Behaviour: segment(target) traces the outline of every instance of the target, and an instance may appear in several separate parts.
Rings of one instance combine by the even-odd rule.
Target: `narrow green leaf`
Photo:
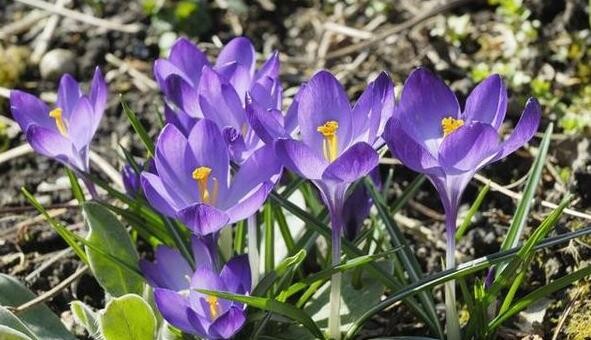
[[[279,229],[288,251],[288,253],[293,253],[295,249],[295,243],[289,227],[286,220],[285,216],[281,208],[278,204],[274,202],[269,202],[273,210],[273,214],[278,225]]]
[[[136,264],[139,260],[139,257],[131,239],[125,228],[111,212],[99,204],[94,202],[87,202],[82,206],[83,214],[89,228],[89,233],[86,239],[89,243],[109,254],[127,263],[132,263]],[[92,248],[87,248],[87,253],[90,267],[97,280],[106,291],[113,296],[117,297],[129,293],[142,294],[144,282],[141,278],[130,273],[126,267],[115,264],[107,259],[100,253],[95,252]]]
[[[84,203],[85,199],[85,197],[82,189],[78,181],[77,177],[73,171],[66,167],[64,168],[69,179],[72,192],[72,193],[74,197],[79,203],[80,204]]]
[[[282,315],[290,319],[299,323],[311,332],[316,338],[325,339],[325,337],[316,324],[308,315],[301,310],[291,305],[292,304],[283,303],[273,299],[253,296],[247,296],[215,291],[198,289],[199,292],[212,296],[246,304],[252,307]]]
[[[100,317],[100,328],[105,340],[137,340],[154,339],[156,330],[156,319],[154,313],[148,303],[139,296],[134,294],[128,294],[118,298],[115,298],[108,303],[104,312]]]
[[[269,272],[273,270],[274,266],[274,256],[275,258],[274,249],[274,222],[273,211],[270,204],[266,204],[263,209],[264,221],[264,229],[265,251],[265,257],[264,261],[265,265],[265,272]]]
[[[152,140],[149,136],[146,130],[142,124],[133,110],[129,107],[125,101],[121,100],[122,107],[130,122],[133,128],[146,148],[149,154],[149,158],[154,156],[154,145]]]
[[[242,254],[244,252],[246,241],[246,232],[245,221],[243,220],[236,223],[234,242],[234,252],[238,254]]]
[[[468,229],[471,223],[471,221],[474,216],[479,209],[486,195],[489,191],[490,185],[488,182],[479,192],[478,196],[472,204],[461,225],[457,230],[455,235],[456,241],[460,240]]]
[[[301,249],[299,252],[292,256],[286,258],[273,270],[269,272],[262,278],[253,291],[251,295],[259,296],[263,295],[271,288],[273,284],[289,270],[294,267],[299,265],[305,258],[307,253],[305,249]]]

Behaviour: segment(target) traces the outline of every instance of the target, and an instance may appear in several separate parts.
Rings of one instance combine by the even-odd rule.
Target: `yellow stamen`
[[[464,125],[464,121],[461,119],[456,119],[452,117],[447,117],[442,119],[441,124],[443,132],[445,137],[452,133],[462,126]]]
[[[337,157],[338,149],[338,141],[337,137],[336,132],[339,126],[337,121],[328,121],[317,128],[317,131],[323,135],[325,139],[323,146],[323,152],[326,159],[330,162],[334,161]]]
[[[220,309],[220,305],[218,301],[218,298],[213,296],[207,296],[206,300],[209,306],[210,316],[211,314],[211,319],[214,320],[219,316],[221,312]]]
[[[241,133],[243,138],[246,138],[247,132],[248,134],[248,129],[249,127],[247,123],[243,123],[241,127]]]
[[[197,180],[200,196],[202,202],[207,204],[211,203],[210,198],[210,194],[208,188],[208,180],[212,170],[211,168],[202,166],[195,169],[192,174],[193,179]]]
[[[57,129],[63,136],[67,136],[67,128],[65,123],[62,117],[63,112],[61,108],[56,108],[49,112],[50,117],[55,119]]]

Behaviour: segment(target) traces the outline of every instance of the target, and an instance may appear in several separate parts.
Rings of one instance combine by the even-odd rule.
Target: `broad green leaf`
[[[136,265],[139,260],[139,257],[136,251],[129,235],[124,227],[114,215],[106,208],[95,202],[88,202],[83,205],[83,213],[90,231],[86,239],[91,244],[103,252],[112,256],[126,263]],[[142,294],[143,286],[144,282],[142,278],[127,268],[112,261],[103,254],[87,246],[86,250],[88,257],[90,267],[100,285],[111,295],[115,297],[130,293]]]
[[[133,294],[129,294],[116,298],[109,302],[100,317],[100,327],[101,333],[105,340],[141,340],[154,339],[156,331],[156,319],[153,311],[147,302],[143,300],[140,296]]]
[[[82,325],[92,337],[99,333],[98,317],[97,313],[92,310],[89,306],[80,301],[76,300],[70,304],[70,308],[76,321]]]
[[[57,316],[44,304],[39,304],[20,313],[18,317],[27,327],[33,334],[42,339],[74,339],[74,337],[70,334]],[[14,278],[4,274],[0,274],[0,305],[16,307],[36,298],[36,295]]]
[[[4,307],[0,306],[0,325],[17,332],[16,334],[20,333],[25,336],[31,339],[36,340],[38,339],[28,327],[25,323],[16,316],[14,314]],[[16,332],[10,332],[14,335]]]
[[[32,340],[32,338],[21,332],[15,329],[2,325],[0,325],[0,339],[5,340]]]
[[[198,289],[199,292],[212,296],[229,300],[243,303],[249,306],[281,315],[299,323],[311,332],[316,338],[324,339],[325,337],[316,324],[305,312],[290,304],[280,302],[273,299],[261,297],[240,295],[223,292]]]

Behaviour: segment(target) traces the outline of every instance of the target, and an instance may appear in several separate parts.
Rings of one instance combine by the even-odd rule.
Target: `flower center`
[[[202,166],[195,169],[192,174],[192,178],[197,181],[200,196],[202,203],[210,204],[214,204],[217,199],[218,190],[219,188],[217,179],[214,176],[213,181],[213,193],[210,193],[208,182],[212,169],[206,166]]]
[[[218,298],[213,296],[207,296],[206,298],[206,302],[207,302],[209,306],[209,310],[211,317],[212,321],[216,319],[221,314],[220,305],[218,301]]]
[[[337,157],[338,149],[338,141],[337,137],[336,132],[339,126],[337,121],[328,121],[323,124],[317,127],[317,131],[322,134],[324,138],[323,147],[323,153],[325,158],[330,162],[334,161]]]
[[[56,108],[49,112],[50,117],[55,119],[56,126],[61,135],[65,137],[67,136],[67,128],[62,116],[63,112],[61,108]]]
[[[464,121],[461,119],[455,119],[451,117],[447,117],[442,119],[441,124],[443,132],[445,137],[452,133],[462,126],[464,125]]]

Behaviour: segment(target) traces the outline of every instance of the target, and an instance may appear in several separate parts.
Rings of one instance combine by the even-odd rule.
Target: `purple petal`
[[[107,85],[101,72],[98,66],[97,66],[90,86],[89,97],[91,104],[93,107],[93,131],[96,131],[99,125],[106,107],[108,95],[108,90]]]
[[[444,138],[439,151],[439,162],[445,170],[452,169],[463,171],[475,171],[485,165],[486,161],[490,161],[492,156],[496,154],[500,151],[499,137],[495,128],[487,124],[475,122],[461,127]]]
[[[153,73],[154,71],[154,76],[161,90],[166,94],[168,93],[165,81],[171,75],[177,75],[183,78],[187,82],[193,86],[197,87],[197,84],[194,84],[190,77],[187,75],[179,68],[168,60],[166,59],[159,59],[154,62]]]
[[[442,174],[439,162],[432,156],[430,152],[426,150],[424,145],[418,143],[403,130],[400,123],[396,118],[392,117],[388,122],[385,128],[384,137],[392,154],[406,166],[414,171],[427,174]]]
[[[244,105],[245,98],[246,92],[250,89],[252,80],[252,74],[250,73],[248,68],[235,62],[216,68],[216,71],[222,76],[224,80],[232,86],[236,94],[240,101],[241,105]]]
[[[61,162],[70,165],[76,169],[85,172],[88,170],[88,159],[82,159],[76,150],[74,145],[70,140],[63,136],[58,132],[34,124],[29,126],[28,130],[26,132],[26,139],[35,151],[43,155]]]
[[[179,196],[174,190],[168,191],[160,178],[156,175],[152,173],[144,171],[141,175],[141,182],[145,197],[153,208],[163,214],[170,217],[176,217],[177,211],[186,205],[185,200]]]
[[[242,327],[246,321],[246,317],[244,311],[236,307],[232,307],[225,313],[216,319],[212,324],[209,329],[210,334],[214,337],[218,338],[228,339],[235,335]]]
[[[200,166],[205,166],[213,169],[209,178],[216,178],[219,184],[218,198],[223,200],[225,196],[228,187],[229,171],[229,157],[227,149],[220,131],[214,122],[206,119],[202,119],[196,123],[189,135],[188,139],[189,145],[193,153],[196,163],[195,167]]]
[[[230,157],[234,162],[238,163],[242,163],[244,155],[246,151],[246,145],[243,137],[241,133],[232,127],[225,127],[222,132],[224,140],[228,148],[228,152],[230,153]]]
[[[507,91],[500,76],[498,75],[492,75],[476,86],[467,99],[464,114],[466,123],[475,121],[492,125],[497,131],[501,127],[506,113],[508,99],[507,96]]]
[[[79,151],[88,145],[92,139],[95,132],[94,127],[93,108],[89,99],[85,95],[78,100],[78,101],[72,111],[68,123],[68,137],[74,144]]]
[[[426,69],[422,68],[418,68],[412,72],[406,81],[401,94],[399,105],[396,112],[397,118],[401,123],[404,130],[418,143],[423,144],[432,155],[436,155],[443,136],[441,124],[442,119],[447,117],[458,118],[460,112],[458,103],[456,97],[449,87],[441,80]]]
[[[192,269],[185,259],[178,250],[163,246],[158,246],[155,252],[155,263],[144,260],[140,260],[140,269],[152,287],[164,288],[176,291],[180,291],[189,289],[189,280],[193,273]]]
[[[496,158],[499,159],[503,158],[512,153],[530,140],[538,129],[541,116],[541,108],[538,102],[535,98],[530,98],[528,101],[520,119],[512,133],[502,144],[502,153]]]
[[[201,203],[197,203],[182,209],[178,212],[178,216],[191,231],[197,235],[204,236],[216,232],[220,230],[229,223],[229,217],[225,212],[206,204]]]
[[[220,276],[229,292],[245,295],[249,293],[251,289],[251,273],[247,255],[240,255],[242,256],[237,256],[228,261],[221,271]]]
[[[293,172],[307,179],[321,179],[322,174],[328,165],[328,162],[303,142],[290,139],[279,139],[274,143],[276,155],[283,165]]]
[[[164,318],[172,325],[190,334],[205,335],[204,330],[194,326],[189,320],[188,315],[190,308],[188,304],[187,299],[180,294],[174,291],[166,289],[158,288],[154,290],[154,299],[158,309]]]
[[[82,95],[82,92],[78,83],[72,76],[68,74],[64,74],[60,80],[58,91],[58,96],[56,104],[59,109],[60,107],[63,111],[63,117],[68,121],[79,99]]]
[[[255,100],[266,109],[281,109],[282,93],[283,89],[282,89],[280,81],[276,80],[267,77],[260,80],[259,82],[252,85],[249,92],[247,94],[251,96]]]
[[[22,131],[25,132],[32,123],[48,129],[57,130],[55,121],[49,115],[49,108],[46,104],[36,97],[23,91],[15,90],[10,90],[10,107],[12,115],[15,120],[19,125]]]
[[[322,175],[323,179],[349,183],[367,175],[368,173],[378,165],[379,157],[376,151],[368,144],[364,142],[359,142],[359,143],[352,145],[327,167]]]
[[[311,79],[303,89],[299,97],[298,116],[298,120],[303,141],[310,147],[315,150],[322,152],[324,138],[321,133],[317,131],[318,127],[329,121],[335,121],[339,124],[336,133],[338,140],[339,150],[344,150],[349,144],[351,137],[351,111],[347,96],[342,86],[332,74],[326,71],[318,71]]]
[[[227,209],[226,212],[229,217],[229,223],[234,223],[244,219],[254,214],[257,210],[261,208],[265,201],[270,191],[273,189],[274,183],[267,181],[262,184],[243,197],[239,199],[239,201]]]
[[[283,118],[281,112],[278,110],[267,110],[256,101],[251,98],[247,98],[246,110],[249,123],[251,127],[261,139],[267,144],[272,144],[275,139],[288,137],[283,125]]]
[[[201,330],[198,332],[193,333],[204,339],[211,339],[210,335],[207,330],[210,328],[212,322],[210,318],[206,316],[199,315],[195,309],[188,308],[187,313],[188,319],[190,323],[195,330]]]
[[[191,79],[193,87],[198,85],[203,66],[209,65],[206,55],[196,46],[186,38],[179,38],[171,48],[169,58],[170,62],[180,69],[187,76]]]
[[[239,96],[233,88],[225,83],[215,71],[210,68],[204,67],[202,76],[198,92],[200,96],[199,103],[204,116],[213,121],[221,127],[231,126],[239,130],[242,128],[242,124],[246,121],[246,115],[243,109]]]
[[[216,62],[216,67],[218,67],[234,62],[245,67],[253,76],[256,64],[256,57],[254,47],[248,38],[242,37],[236,37],[226,44],[224,48],[221,51]]]
[[[172,73],[165,81],[166,90],[164,91],[166,95],[166,99],[182,110],[190,116],[194,118],[202,118],[203,116],[199,103],[199,97],[196,89],[184,80],[181,76]]]
[[[190,116],[185,112],[181,109],[174,110],[170,105],[166,104],[164,106],[165,123],[174,125],[186,136],[188,136],[191,130],[197,121],[198,119]]]
[[[157,171],[165,186],[176,192],[183,200],[186,204],[197,201],[199,196],[197,184],[192,177],[192,173],[198,165],[197,161],[193,157],[192,151],[187,142],[187,138],[173,125],[168,124],[164,127],[157,140],[155,160]]]
[[[259,69],[255,74],[254,81],[256,82],[267,77],[276,80],[279,76],[280,64],[279,55],[278,51],[273,51],[265,62]]]
[[[204,267],[214,271],[215,266],[214,257],[215,259],[217,249],[214,244],[211,246],[201,238],[194,235],[192,237],[192,248],[193,256],[195,260],[195,267]]]

